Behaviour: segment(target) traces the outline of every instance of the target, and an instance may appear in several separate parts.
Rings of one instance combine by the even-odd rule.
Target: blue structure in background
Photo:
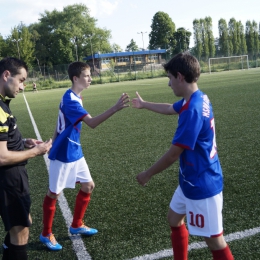
[[[136,64],[134,65],[143,64],[161,64],[164,60],[161,55],[166,53],[166,49],[158,49],[156,50],[150,50],[130,51],[124,52],[102,53],[95,53],[84,58],[82,59],[85,60],[92,67],[97,68],[102,70],[106,70],[107,68],[107,64],[111,62],[112,61],[114,62],[116,66],[127,66],[131,64]]]

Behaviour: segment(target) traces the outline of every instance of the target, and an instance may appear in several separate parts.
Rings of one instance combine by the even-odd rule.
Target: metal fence
[[[138,64],[131,64],[127,66],[118,66],[110,67],[108,66],[106,70],[93,69],[90,63],[91,70],[92,84],[101,84],[113,82],[142,79],[147,78],[161,77],[166,75],[162,65],[160,64],[153,64],[142,63]],[[43,89],[50,88],[51,83],[55,83],[55,87],[64,87],[68,86],[68,80],[69,80],[67,71],[69,64],[64,64],[51,67],[43,66],[39,67],[35,67],[29,70],[27,82],[31,84],[36,81],[38,89]]]
[[[92,78],[92,84],[102,84],[106,83],[123,81],[136,80],[148,78],[153,78],[167,76],[163,68],[162,64],[148,63],[141,63],[137,64],[133,63],[125,66],[113,66],[115,67],[108,66],[106,70],[93,69],[93,65],[90,63]],[[32,85],[32,82],[37,82],[37,89],[42,89],[62,87],[69,87],[71,83],[68,83],[69,80],[67,71],[69,64],[63,64],[50,67],[46,66],[41,66],[35,67],[29,70],[27,82],[26,84]],[[258,57],[257,59],[249,60],[249,68],[253,68],[260,67],[260,60]],[[209,67],[207,62],[200,61],[201,71],[203,73],[209,73]],[[223,64],[223,68],[216,71],[239,69],[239,66]]]

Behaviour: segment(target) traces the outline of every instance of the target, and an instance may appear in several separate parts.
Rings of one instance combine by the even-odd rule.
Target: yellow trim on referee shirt
[[[0,107],[0,122],[4,124],[7,120],[7,119],[10,115],[7,113]]]
[[[4,133],[8,132],[9,127],[7,126],[0,126],[0,133]]]

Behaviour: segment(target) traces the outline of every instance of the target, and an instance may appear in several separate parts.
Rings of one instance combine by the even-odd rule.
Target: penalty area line
[[[231,242],[237,240],[243,239],[257,234],[260,233],[260,227],[256,227],[256,228],[246,230],[239,232],[232,233],[228,235],[224,236],[226,242]],[[167,249],[163,250],[153,254],[148,254],[130,259],[127,260],[151,260],[162,259],[167,257],[171,257],[173,256],[173,252],[172,249]],[[188,248],[188,251],[199,249],[206,248],[207,246],[205,242],[195,242],[191,244],[190,244]]]
[[[59,206],[61,210],[66,223],[66,225],[68,229],[68,235],[72,242],[73,246],[73,248],[77,256],[77,259],[82,260],[90,260],[92,259],[86,249],[82,239],[80,235],[71,235],[69,231],[69,228],[72,222],[72,214],[70,210],[66,199],[63,193],[62,191],[58,199]],[[23,95],[27,108],[33,127],[36,135],[37,139],[42,141],[42,139],[39,132],[36,124],[32,114],[28,103],[24,94],[23,92]],[[48,173],[49,173],[49,159],[47,154],[43,155],[44,158]]]

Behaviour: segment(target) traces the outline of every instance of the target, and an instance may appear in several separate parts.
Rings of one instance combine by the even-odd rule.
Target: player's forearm
[[[151,176],[152,176],[159,173],[163,171],[169,167],[179,158],[178,155],[171,154],[171,153],[172,152],[168,151],[152,166],[147,170],[147,173]]]
[[[151,111],[162,114],[169,115],[171,114],[169,109],[172,105],[173,104],[163,103],[156,103],[144,101],[142,105],[143,105],[143,109],[144,108]]]
[[[112,107],[103,113],[95,117],[91,118],[91,119],[88,124],[92,129],[93,127],[93,129],[106,120],[118,111],[116,109],[114,106]]]

